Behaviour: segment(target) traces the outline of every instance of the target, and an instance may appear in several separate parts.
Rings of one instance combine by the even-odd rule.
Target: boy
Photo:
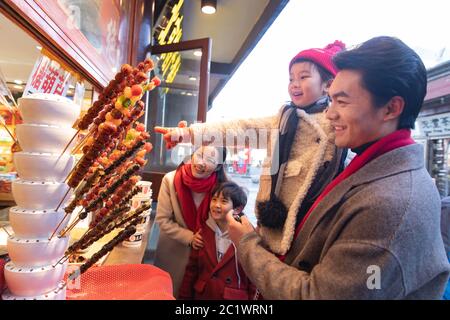
[[[204,242],[204,247],[199,250],[192,250],[179,293],[179,299],[214,300],[230,299],[237,300],[247,300],[253,298],[255,291],[254,287],[245,275],[244,271],[237,261],[235,248],[228,236],[228,224],[226,218],[227,213],[234,208],[235,213],[241,213],[247,202],[247,197],[242,188],[233,182],[225,182],[213,189],[209,217],[204,226],[200,231]]]

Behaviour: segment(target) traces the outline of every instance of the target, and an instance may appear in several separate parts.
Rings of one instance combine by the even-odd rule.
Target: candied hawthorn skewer
[[[127,180],[136,172],[141,168],[138,164],[135,164],[130,168],[117,180],[110,186],[107,190],[100,193],[97,198],[90,202],[88,206],[83,210],[73,222],[70,226],[63,230],[59,236],[60,237],[64,236],[68,232],[73,229],[74,226],[81,220],[85,219],[90,211],[94,210],[98,205],[118,188],[122,184]]]
[[[130,225],[130,226],[123,230],[119,234],[106,244],[87,261],[82,265],[81,265],[79,269],[73,272],[69,275],[68,279],[72,281],[87,270],[105,255],[113,249],[117,245],[124,240],[132,235],[136,232],[136,228],[134,225]]]
[[[92,238],[96,238],[100,234],[102,230],[106,229],[109,224],[122,214],[129,211],[130,207],[128,206],[123,206],[115,209],[107,216],[104,217],[101,222],[94,227],[90,229],[76,242],[71,245],[66,251],[66,255],[71,254],[81,249],[87,248],[87,244]],[[98,237],[94,242],[100,239],[102,237]]]

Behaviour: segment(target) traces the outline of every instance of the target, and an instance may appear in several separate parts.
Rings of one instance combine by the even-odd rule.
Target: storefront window
[[[201,56],[195,54],[199,50],[187,50],[183,51],[176,51],[153,56],[153,60],[157,62],[156,75],[164,80],[160,86],[154,90],[150,92],[148,105],[152,107],[147,112],[147,128],[153,128],[154,126],[177,127],[179,121],[184,120],[191,124],[196,122],[198,117],[198,110]],[[153,171],[161,171],[166,172],[175,168],[186,156],[190,154],[191,146],[186,144],[181,144],[171,150],[167,150],[163,144],[163,140],[161,135],[153,135],[152,142],[154,146],[154,150],[150,155],[150,160],[147,166]]]

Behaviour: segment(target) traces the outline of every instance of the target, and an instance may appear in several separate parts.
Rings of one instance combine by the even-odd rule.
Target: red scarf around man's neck
[[[303,218],[301,222],[297,227],[293,239],[295,240],[306,221],[313,211],[327,194],[331,192],[337,185],[343,181],[363,167],[369,162],[386,153],[395,149],[416,143],[411,137],[411,133],[409,129],[400,129],[382,138],[365,150],[362,154],[355,156],[347,167],[333,180],[330,183],[323,191],[310,208],[309,210]],[[279,256],[280,260],[284,261],[285,255]]]
[[[193,176],[191,168],[191,164],[185,164],[176,170],[174,181],[174,184],[177,195],[182,211],[183,218],[188,228],[194,232],[198,231],[203,223],[207,220],[208,216],[212,190],[216,184],[217,180],[217,174],[215,172],[205,179],[200,179]],[[201,203],[197,209],[196,207],[191,192],[200,193],[206,193]]]

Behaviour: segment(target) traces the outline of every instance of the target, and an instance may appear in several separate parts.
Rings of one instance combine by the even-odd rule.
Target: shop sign
[[[180,0],[171,8],[170,12],[165,15],[164,19],[167,23],[159,32],[156,37],[158,45],[166,45],[180,42],[182,35],[182,27],[183,15],[181,14],[181,10],[184,0]],[[163,53],[160,58],[162,62],[161,69],[161,74],[166,83],[173,83],[178,72],[181,66],[181,54],[178,52]],[[168,90],[166,87],[165,94]]]
[[[420,136],[435,136],[450,135],[450,113],[445,113],[441,114],[418,118],[416,122],[417,130],[418,130],[417,135]]]
[[[183,17],[180,13],[184,0],[180,0],[177,4],[174,5],[169,13],[163,17],[165,21],[168,21],[166,25],[162,27],[157,35],[157,45],[165,45],[174,43],[178,43],[181,39],[182,35],[182,28],[181,24],[182,24]]]
[[[28,80],[27,85],[23,93],[24,96],[34,93],[47,93],[65,96],[69,85],[70,73],[63,69],[59,63],[42,54],[38,59]]]

